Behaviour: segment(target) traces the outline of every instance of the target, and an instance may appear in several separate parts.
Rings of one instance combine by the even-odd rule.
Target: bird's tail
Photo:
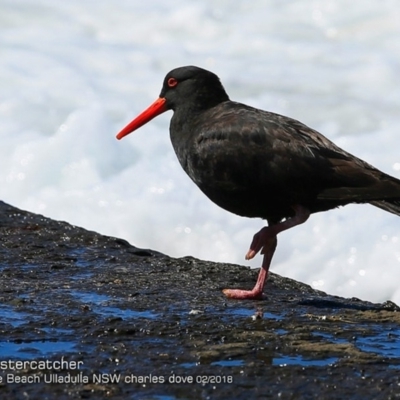
[[[384,210],[394,214],[398,216],[400,216],[400,199],[393,199],[388,200],[372,201],[369,203]]]

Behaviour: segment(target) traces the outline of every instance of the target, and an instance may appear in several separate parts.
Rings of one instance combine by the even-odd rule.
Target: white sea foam
[[[260,256],[248,264],[243,259],[253,234],[263,225],[263,221],[240,218],[221,210],[202,195],[180,168],[169,141],[168,129],[170,114],[164,114],[119,143],[115,138],[117,131],[153,101],[159,93],[165,73],[177,66],[191,64],[211,69],[220,76],[231,98],[262,108],[292,116],[317,129],[346,149],[400,179],[399,119],[400,99],[400,11],[396,1],[349,2],[344,0],[283,2],[259,0],[234,2],[209,0],[200,3],[186,0],[135,2],[126,0],[86,2],[72,0],[63,3],[46,0],[0,0],[0,141],[0,198],[16,206],[107,234],[125,238],[136,246],[153,248],[174,256],[194,255],[201,258],[259,266]],[[342,209],[314,216],[305,224],[281,235],[272,271],[301,280],[330,293],[378,301],[390,299],[400,303],[400,219],[371,206],[349,206]]]

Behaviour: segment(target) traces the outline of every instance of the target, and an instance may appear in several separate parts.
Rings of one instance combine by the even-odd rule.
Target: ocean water
[[[276,0],[235,1],[207,0],[200,2],[181,0],[143,2],[127,0],[104,1],[0,0],[0,199],[19,207],[106,234],[125,238],[138,247],[149,247],[176,257],[191,255],[205,259],[260,266],[261,256],[249,262],[243,260],[254,233],[264,225],[263,221],[241,218],[220,209],[206,198],[181,170],[170,143],[168,130],[171,113],[164,114],[122,141],[115,140],[115,134],[158,96],[165,73],[176,67],[190,64],[204,67],[218,73],[231,99],[293,117],[320,131],[342,147],[390,174],[400,178],[400,8],[397,0],[329,0],[322,2],[311,0],[284,2]],[[271,271],[309,283],[316,288],[335,294],[375,301],[392,300],[400,304],[400,218],[368,205],[355,205],[313,216],[307,223],[281,234]]]

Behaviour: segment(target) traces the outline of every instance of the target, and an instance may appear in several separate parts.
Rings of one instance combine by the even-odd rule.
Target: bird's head
[[[160,114],[171,109],[174,110],[187,110],[190,112],[207,109],[229,99],[219,79],[214,73],[198,67],[191,66],[177,68],[169,72],[164,79],[163,86],[159,98],[117,134],[117,139],[120,139],[142,126]]]

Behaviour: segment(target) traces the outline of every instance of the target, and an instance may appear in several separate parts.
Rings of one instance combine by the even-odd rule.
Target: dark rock
[[[228,301],[220,291],[226,287],[252,288],[258,272],[242,266],[206,262],[190,257],[174,259],[149,249],[138,249],[124,240],[105,236],[17,209],[0,202],[0,378],[0,398],[57,399],[85,398],[142,399],[255,399],[260,398],[309,399],[393,399],[400,395],[400,308],[392,302],[376,304],[355,299],[345,299],[314,290],[310,286],[273,274],[266,286],[266,299],[258,301]],[[69,367],[58,370],[55,364],[63,358]],[[19,369],[11,369],[16,359],[26,363]],[[51,363],[38,370],[38,361]]]

